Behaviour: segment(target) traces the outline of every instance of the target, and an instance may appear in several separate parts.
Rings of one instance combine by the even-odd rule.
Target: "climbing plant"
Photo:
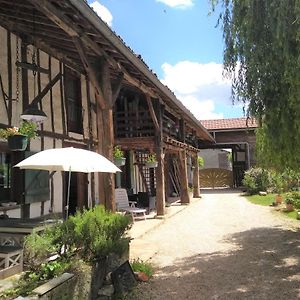
[[[287,167],[295,169],[299,168],[300,162],[300,0],[211,0],[212,8],[221,9],[219,20],[222,25],[225,45],[224,54],[224,67],[226,75],[232,78],[232,96],[233,102],[242,101],[246,109],[247,115],[256,117],[263,126],[259,131],[259,145],[260,155],[264,157],[264,161],[272,162],[273,166],[280,169]]]

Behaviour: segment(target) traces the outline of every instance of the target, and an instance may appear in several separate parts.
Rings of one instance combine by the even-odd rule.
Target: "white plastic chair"
[[[115,189],[115,198],[117,211],[121,212],[130,213],[132,217],[134,223],[135,219],[142,218],[146,221],[146,209],[140,208],[135,207],[136,202],[134,201],[129,201],[126,189],[122,188],[119,188]]]

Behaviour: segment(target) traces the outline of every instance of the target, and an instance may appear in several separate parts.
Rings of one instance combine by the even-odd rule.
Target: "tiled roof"
[[[252,118],[248,118],[248,122],[246,117],[241,117],[243,118],[233,118],[225,119],[205,120],[201,120],[201,124],[208,130],[218,130],[225,129],[223,130],[230,129],[238,129],[257,128],[258,126],[256,120]]]

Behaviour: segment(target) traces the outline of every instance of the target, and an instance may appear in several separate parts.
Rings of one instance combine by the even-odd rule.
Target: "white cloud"
[[[161,2],[168,6],[176,8],[186,8],[194,5],[193,0],[156,0],[157,2]]]
[[[188,61],[182,61],[172,65],[165,63],[162,66],[164,75],[161,81],[171,89],[182,103],[199,119],[211,119],[224,118],[223,113],[216,113],[215,110],[218,105],[228,105],[229,110],[231,106],[230,94],[231,92],[231,81],[223,77],[223,65],[212,62],[210,63],[204,64]]]
[[[207,99],[209,100],[200,101],[195,97],[191,95],[187,95],[189,96],[181,96],[177,98],[194,114],[194,115],[198,120],[217,119],[225,118],[224,117],[223,113],[218,113],[214,112],[215,108],[215,105],[213,100]],[[194,107],[196,106],[197,108]]]
[[[111,13],[105,6],[101,4],[97,1],[95,1],[90,4],[90,5],[100,18],[110,26],[112,26],[112,23],[113,17]]]

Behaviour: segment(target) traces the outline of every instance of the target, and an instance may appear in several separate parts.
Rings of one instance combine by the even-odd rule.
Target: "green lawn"
[[[297,210],[295,210],[291,212],[283,212],[285,211],[281,212],[286,216],[293,219],[297,219]]]
[[[264,206],[268,206],[274,202],[276,194],[268,194],[265,196],[256,195],[246,196],[246,197],[251,203],[256,204],[262,205]]]
[[[251,203],[260,205],[267,206],[271,205],[275,200],[275,198],[276,194],[268,194],[265,196],[257,195],[245,196]],[[284,210],[280,211],[286,216],[293,219],[297,219],[297,210],[295,210],[291,212],[285,212]],[[284,199],[284,194],[283,197]]]

